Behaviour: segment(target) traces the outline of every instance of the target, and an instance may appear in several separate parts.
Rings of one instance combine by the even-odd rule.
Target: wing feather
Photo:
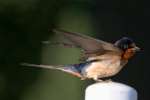
[[[92,56],[95,54],[99,54],[103,53],[102,54],[106,51],[110,51],[108,52],[113,51],[111,52],[116,51],[114,52],[118,51],[122,51],[114,45],[115,44],[110,43],[100,40],[93,38],[92,37],[81,34],[69,32],[61,29],[54,29],[53,31],[56,33],[64,34],[62,35],[64,36],[70,41],[77,47],[79,47],[83,49],[85,54],[87,57]]]

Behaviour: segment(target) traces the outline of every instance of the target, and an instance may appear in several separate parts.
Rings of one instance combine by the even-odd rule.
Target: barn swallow
[[[102,78],[105,78],[110,77],[115,75],[126,65],[128,61],[136,52],[140,50],[140,48],[136,46],[136,45],[133,40],[127,37],[124,37],[114,43],[109,43],[102,40],[100,40],[84,35],[76,33],[69,32],[59,29],[55,29],[54,32],[62,35],[71,42],[69,43],[63,43],[65,42],[57,43],[68,47],[76,47],[82,49],[83,53],[82,58],[82,62],[78,64],[60,65],[56,66],[46,65],[41,65],[26,63],[22,63],[22,65],[26,66],[30,66],[43,68],[60,70],[68,73],[78,77],[82,79],[92,79],[96,81],[101,81]]]

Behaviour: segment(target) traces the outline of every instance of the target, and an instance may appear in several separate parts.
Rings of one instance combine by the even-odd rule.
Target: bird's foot
[[[113,82],[112,79],[108,79],[103,82],[110,83],[108,82]]]
[[[98,82],[103,82],[103,80],[96,77],[92,79],[95,81]]]
[[[105,80],[99,79],[95,79],[96,82],[106,82],[104,83],[114,82],[110,79]]]
[[[98,80],[94,80],[98,83],[98,82],[102,82],[104,81],[100,79],[96,79]]]

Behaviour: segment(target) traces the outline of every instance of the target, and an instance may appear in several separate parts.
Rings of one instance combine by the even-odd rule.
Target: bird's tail
[[[62,65],[54,66],[50,65],[46,65],[40,64],[39,65],[37,64],[25,63],[21,63],[22,66],[26,66],[37,67],[47,69],[52,69],[59,70],[63,71],[63,67],[65,66]]]
[[[69,66],[59,65],[55,66],[49,65],[45,65],[41,64],[43,65],[39,64],[40,65],[36,64],[25,63],[21,63],[22,66],[27,66],[36,67],[48,69],[60,70],[61,71],[66,72],[75,76],[82,78],[82,75],[78,72],[77,71],[74,67],[75,66]]]

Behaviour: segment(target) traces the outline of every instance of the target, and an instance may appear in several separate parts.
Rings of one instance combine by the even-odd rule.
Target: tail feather
[[[82,76],[78,71],[77,73],[77,69],[76,71],[75,68],[70,66],[69,68],[69,66],[67,67],[63,65],[54,66],[48,65],[44,65],[38,64],[40,65],[36,64],[24,63],[21,63],[22,66],[27,66],[36,67],[48,69],[52,69],[59,70],[65,72],[66,72],[75,76],[82,78]]]
[[[53,69],[62,70],[61,66],[62,67],[64,66],[62,65],[55,66],[49,65],[44,65],[38,64],[40,65],[36,64],[25,63],[21,63],[22,66],[27,66],[36,67],[48,69]]]

